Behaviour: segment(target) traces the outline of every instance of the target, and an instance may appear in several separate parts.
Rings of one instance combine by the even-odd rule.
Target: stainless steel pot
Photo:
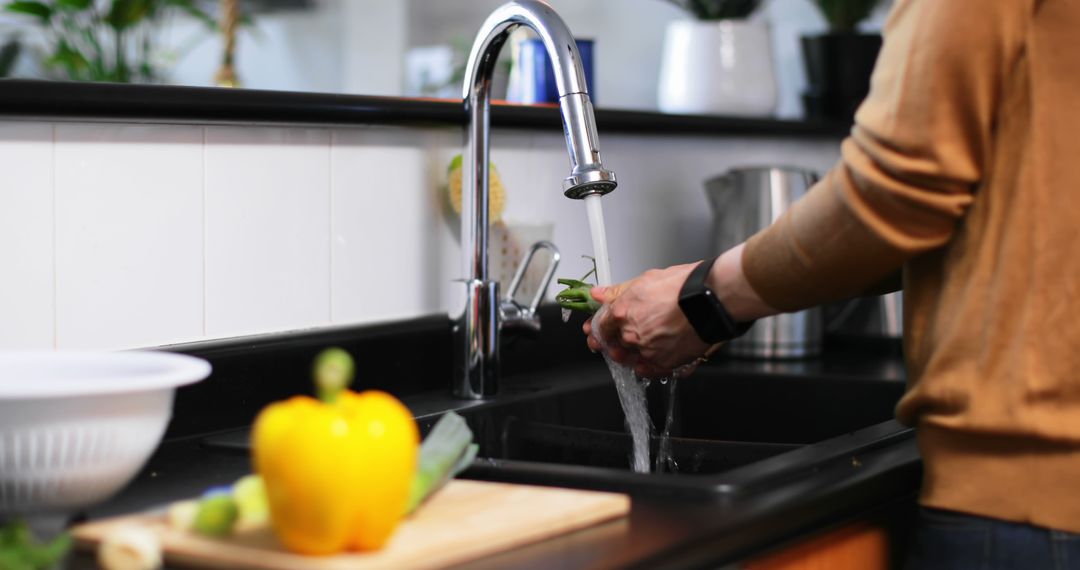
[[[737,168],[706,182],[706,193],[714,214],[713,234],[711,246],[714,256],[742,242],[760,230],[770,225],[795,201],[803,196],[817,180],[817,175],[811,171],[793,167],[768,166]],[[761,319],[743,336],[728,343],[725,348],[730,354],[749,357],[770,358],[798,358],[815,356],[821,353],[823,330],[822,308],[818,307],[795,313],[783,314]]]

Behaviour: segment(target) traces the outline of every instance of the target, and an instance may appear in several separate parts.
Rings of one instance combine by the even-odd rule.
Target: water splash
[[[594,327],[592,336],[599,343],[604,359],[613,378],[624,415],[626,429],[630,433],[632,442],[631,455],[631,466],[634,471],[644,473],[649,472],[650,440],[653,428],[647,408],[646,392],[647,382],[638,377],[631,367],[613,361],[608,355],[608,348]],[[595,315],[594,322],[600,322],[608,308],[604,305]]]
[[[672,377],[661,379],[661,383],[668,386],[666,419],[663,431],[659,437],[658,450],[655,460],[654,471],[659,472],[669,472],[674,473],[678,471],[678,466],[673,455],[671,444],[670,432],[674,416],[674,406],[676,398],[676,390],[681,371],[685,376],[688,366],[673,371]]]
[[[650,438],[653,431],[652,422],[647,410],[645,388],[643,384],[631,368],[615,362],[605,354],[604,358],[614,379],[622,408],[624,413],[626,428],[630,433],[632,442],[631,459],[631,467],[635,472],[644,473],[649,473]]]

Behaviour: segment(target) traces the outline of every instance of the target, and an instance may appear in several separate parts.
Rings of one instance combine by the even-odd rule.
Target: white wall
[[[460,149],[461,129],[368,127],[324,129],[0,122],[0,269],[0,347],[129,348],[246,334],[402,318],[448,310],[454,298],[460,262],[452,221],[442,206],[447,163]],[[601,133],[605,163],[619,174],[620,188],[604,200],[615,278],[625,279],[647,268],[697,259],[708,253],[709,214],[701,182],[735,165],[781,163],[825,170],[838,158],[838,141],[727,137],[668,137]],[[560,132],[494,131],[492,156],[508,189],[507,222],[527,234],[528,225],[548,225],[565,261],[559,275],[581,275],[587,266],[580,256],[591,252],[583,205],[563,197],[559,186],[569,167]],[[496,231],[496,258],[505,243]]]

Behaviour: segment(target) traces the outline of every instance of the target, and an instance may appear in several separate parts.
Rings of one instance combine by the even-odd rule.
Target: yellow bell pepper
[[[304,554],[323,555],[350,550],[370,550],[379,548],[387,542],[403,515],[417,461],[419,433],[411,414],[394,396],[378,391],[354,392],[329,388],[320,382],[320,400],[301,395],[269,406],[260,413],[253,428],[253,458],[255,469],[263,478],[267,493],[272,527],[282,544],[291,551]]]

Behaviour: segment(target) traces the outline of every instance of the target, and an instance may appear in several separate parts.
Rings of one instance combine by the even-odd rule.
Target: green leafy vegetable
[[[591,296],[591,289],[596,286],[585,281],[591,275],[596,275],[596,264],[593,258],[593,269],[587,273],[580,279],[573,279],[561,278],[557,279],[558,283],[567,287],[556,295],[556,301],[562,308],[592,314],[599,310],[602,305]]]
[[[9,570],[43,570],[57,567],[70,549],[72,542],[70,536],[65,533],[44,544],[39,544],[34,538],[27,524],[22,521],[16,521],[0,527],[0,569]]]

